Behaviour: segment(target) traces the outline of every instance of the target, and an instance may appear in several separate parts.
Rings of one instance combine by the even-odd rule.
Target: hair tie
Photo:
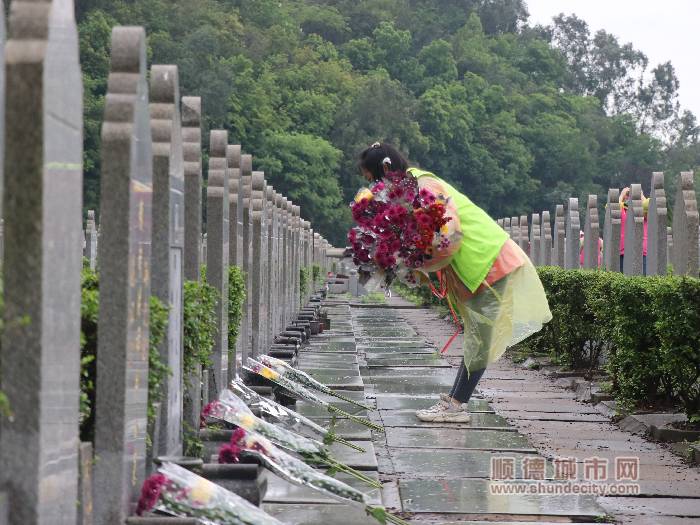
[[[392,164],[391,160],[387,155],[382,161],[382,165],[387,164],[391,165]]]
[[[381,146],[380,142],[376,142],[371,145],[371,148],[376,149],[381,147]]]

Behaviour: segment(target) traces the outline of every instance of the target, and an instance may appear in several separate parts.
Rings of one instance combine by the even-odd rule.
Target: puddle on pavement
[[[494,482],[485,480],[407,480],[399,483],[404,510],[411,512],[460,513],[479,514],[502,514],[547,515],[593,517],[605,514],[593,495],[574,495],[570,494],[552,495],[527,494],[523,495],[514,494],[502,495],[491,494],[489,487]],[[546,486],[558,484],[558,482],[539,482]],[[532,482],[514,482],[518,483],[534,483]]]

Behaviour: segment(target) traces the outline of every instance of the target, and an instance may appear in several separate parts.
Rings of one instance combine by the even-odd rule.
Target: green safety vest
[[[463,235],[460,248],[453,257],[451,264],[458,276],[471,292],[475,292],[484,280],[509,236],[491,217],[468,198],[431,172],[409,167],[408,172],[417,178],[428,176],[439,180],[444,186],[457,211]]]

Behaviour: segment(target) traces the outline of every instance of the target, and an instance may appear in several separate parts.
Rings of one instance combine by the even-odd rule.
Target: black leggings
[[[468,372],[463,360],[462,361],[457,376],[450,392],[450,396],[462,403],[468,402],[478,383],[485,371],[485,369],[475,370]]]

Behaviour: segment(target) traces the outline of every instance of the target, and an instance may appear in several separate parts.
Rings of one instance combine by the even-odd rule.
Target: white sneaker
[[[432,407],[425,409],[416,411],[416,415],[419,420],[426,422],[457,423],[468,423],[471,417],[467,411],[467,404],[465,403],[458,405],[453,404],[450,397],[445,394],[441,394],[441,401]]]

